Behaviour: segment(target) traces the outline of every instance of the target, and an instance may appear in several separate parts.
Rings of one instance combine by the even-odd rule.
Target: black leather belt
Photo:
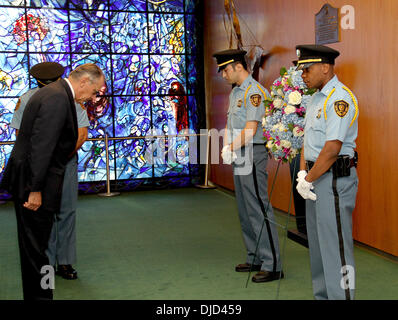
[[[349,158],[349,156],[347,155],[338,156],[337,160],[336,160],[326,172],[332,171],[335,177],[343,177],[350,176],[350,169],[357,166],[358,156],[358,155],[355,151],[355,154],[353,158]],[[310,161],[306,161],[306,166],[308,171],[311,170],[314,165],[315,162]]]
[[[348,161],[346,160],[345,166],[349,168],[354,167],[356,167],[356,163],[354,158],[348,158]],[[308,171],[311,170],[315,163],[316,162],[310,161],[306,161],[306,166]],[[333,167],[334,166],[338,166],[338,163],[339,159],[333,163],[333,165],[326,171],[330,171]],[[341,163],[341,165],[339,161],[340,166],[343,166],[344,164],[344,162]]]

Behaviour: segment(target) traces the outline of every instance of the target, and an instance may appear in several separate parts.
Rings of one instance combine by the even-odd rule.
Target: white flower
[[[299,105],[301,103],[302,99],[302,98],[301,94],[297,91],[294,91],[290,93],[288,98],[289,100],[289,104],[295,105]]]
[[[278,124],[273,125],[272,130],[274,132],[278,130],[279,130],[279,129],[281,125],[281,123],[276,123]]]
[[[273,102],[274,107],[278,109],[281,109],[283,104],[283,100],[279,98],[276,98]]]
[[[287,130],[285,126],[281,123],[280,122],[279,131],[282,132],[286,132]]]
[[[285,77],[283,77],[281,83],[284,87],[287,83],[287,78]]]
[[[297,126],[295,127],[294,127],[293,131],[293,135],[296,137],[300,137],[304,135],[304,130],[301,128]]]
[[[265,127],[267,122],[266,117],[263,117],[262,120],[262,126]]]
[[[271,140],[269,140],[266,145],[266,146],[268,149],[272,149],[273,145],[274,147],[274,142]]]
[[[281,140],[281,147],[286,148],[290,148],[291,146],[291,142],[287,140]]]
[[[280,89],[279,90],[278,88],[277,93],[279,96],[284,96],[283,91]]]
[[[296,107],[293,106],[289,104],[289,105],[286,106],[284,110],[285,112],[285,114],[289,114],[297,112],[296,111]]]

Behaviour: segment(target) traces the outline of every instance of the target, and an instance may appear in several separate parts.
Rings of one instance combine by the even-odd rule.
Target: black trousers
[[[40,273],[43,266],[49,265],[49,260],[45,252],[48,246],[48,243],[52,228],[54,213],[44,210],[40,208],[36,211],[32,211],[24,208],[22,203],[14,202],[16,213],[18,237],[22,278],[23,296],[25,300],[53,300],[53,289],[43,289],[41,283],[43,275]]]

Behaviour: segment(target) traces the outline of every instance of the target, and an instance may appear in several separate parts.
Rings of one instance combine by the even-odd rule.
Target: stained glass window
[[[89,139],[79,151],[78,175],[82,190],[97,190],[92,183],[103,184],[106,179],[105,133],[109,138],[109,176],[116,186],[122,182],[127,188],[150,185],[155,186],[165,182],[174,185],[186,185],[194,175],[199,174],[198,166],[189,162],[189,158],[196,156],[197,150],[185,136],[174,137],[169,135],[197,133],[204,125],[202,61],[198,60],[201,55],[201,14],[198,0],[0,0],[0,143],[0,180],[16,137],[13,129],[9,127],[18,97],[30,89],[37,86],[35,79],[29,76],[28,70],[37,63],[54,60],[66,67],[64,77],[79,64],[91,62],[100,66],[106,75],[106,93],[97,103],[88,105],[89,126]]]

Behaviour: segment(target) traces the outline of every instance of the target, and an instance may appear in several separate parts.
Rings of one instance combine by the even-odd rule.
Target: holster
[[[344,155],[338,156],[338,158],[326,172],[332,171],[334,177],[337,177],[335,178],[350,176],[350,169],[353,167],[357,167],[358,159],[358,154],[355,150],[354,156],[355,157],[351,158],[347,155]],[[314,164],[314,162],[310,161],[306,161],[307,170],[310,171]]]

